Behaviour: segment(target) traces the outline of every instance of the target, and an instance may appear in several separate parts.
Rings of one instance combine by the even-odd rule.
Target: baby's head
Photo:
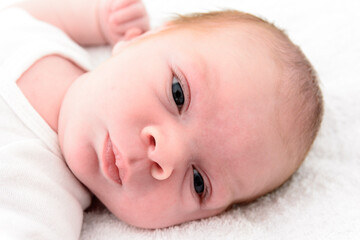
[[[132,225],[148,228],[159,228],[218,214],[234,203],[251,201],[273,190],[285,182],[296,170],[304,159],[319,129],[323,110],[321,94],[313,68],[299,49],[279,30],[272,25],[251,15],[233,11],[226,11],[181,17],[162,28],[114,49],[114,56],[94,70],[80,77],[70,88],[64,99],[59,120],[59,139],[67,164],[76,176],[120,219]]]

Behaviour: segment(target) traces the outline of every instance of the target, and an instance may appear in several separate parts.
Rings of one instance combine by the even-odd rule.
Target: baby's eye
[[[200,196],[202,196],[204,192],[205,187],[204,185],[204,181],[200,173],[194,168],[193,169],[193,173],[194,177],[193,175],[194,186],[195,192]]]
[[[184,104],[185,99],[184,95],[183,90],[180,83],[179,82],[178,78],[175,76],[173,76],[172,85],[172,94],[174,101],[175,102],[177,106],[180,112]]]

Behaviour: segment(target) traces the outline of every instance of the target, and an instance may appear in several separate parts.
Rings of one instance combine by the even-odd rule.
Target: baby
[[[13,194],[7,201],[19,202],[16,209],[28,217],[22,219],[18,211],[7,212],[11,220],[7,231],[17,224],[28,231],[43,234],[78,237],[81,228],[82,212],[89,204],[91,198],[78,180],[100,199],[111,212],[126,223],[143,228],[160,228],[219,214],[235,203],[249,202],[279,187],[293,174],[306,157],[320,126],[323,109],[322,97],[313,68],[297,46],[292,43],[284,33],[273,25],[252,15],[235,11],[227,11],[181,16],[158,29],[141,34],[149,29],[148,16],[140,0],[30,0],[0,13],[1,31],[7,36],[12,34],[12,53],[1,58],[1,118],[9,118],[5,137],[2,125],[2,146],[9,148],[6,156],[10,165],[20,161],[15,172],[8,171],[6,181],[22,184],[18,179],[28,174],[26,181],[32,181],[22,189],[37,188],[27,195],[9,188],[5,190]],[[115,44],[112,57],[92,70],[85,52],[65,35],[60,29],[80,45]],[[22,19],[23,23],[13,24],[13,19]],[[1,147],[1,155],[5,156],[5,147]],[[9,45],[1,44],[2,48],[10,49]],[[45,209],[42,216],[37,208]],[[30,193],[40,196],[34,200]]]

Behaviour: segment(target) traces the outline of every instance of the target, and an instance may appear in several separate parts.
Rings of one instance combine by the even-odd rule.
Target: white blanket
[[[265,18],[286,30],[292,40],[300,46],[318,71],[326,105],[324,119],[319,135],[307,159],[295,175],[286,184],[276,191],[246,206],[238,206],[218,216],[177,226],[159,230],[144,230],[131,227],[119,221],[106,210],[101,207],[95,208],[85,214],[83,229],[81,239],[194,239],[332,239],[360,239],[360,24],[360,0],[331,1],[319,0],[304,0],[300,1],[290,0],[181,0],[144,0],[151,17],[152,26],[158,26],[165,20],[177,13],[182,13],[233,8],[252,13]],[[109,53],[109,48],[98,48],[89,50],[97,60],[106,58]],[[2,4],[14,0],[3,0]]]

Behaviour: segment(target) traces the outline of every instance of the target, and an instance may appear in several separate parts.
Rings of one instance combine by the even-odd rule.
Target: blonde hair
[[[234,10],[227,10],[204,13],[195,13],[188,15],[179,15],[169,23],[172,27],[189,27],[204,30],[218,29],[231,24],[251,24],[258,27],[267,36],[271,36],[270,39],[262,39],[267,46],[271,48],[274,56],[279,63],[283,70],[282,80],[278,88],[280,107],[278,114],[280,120],[282,115],[290,114],[292,120],[291,129],[285,129],[280,126],[282,138],[287,148],[288,155],[294,163],[287,178],[299,167],[307,155],[312,145],[321,125],[324,108],[323,99],[319,84],[317,75],[313,67],[299,47],[292,42],[284,31],[278,28],[273,24],[265,20],[250,14]]]

